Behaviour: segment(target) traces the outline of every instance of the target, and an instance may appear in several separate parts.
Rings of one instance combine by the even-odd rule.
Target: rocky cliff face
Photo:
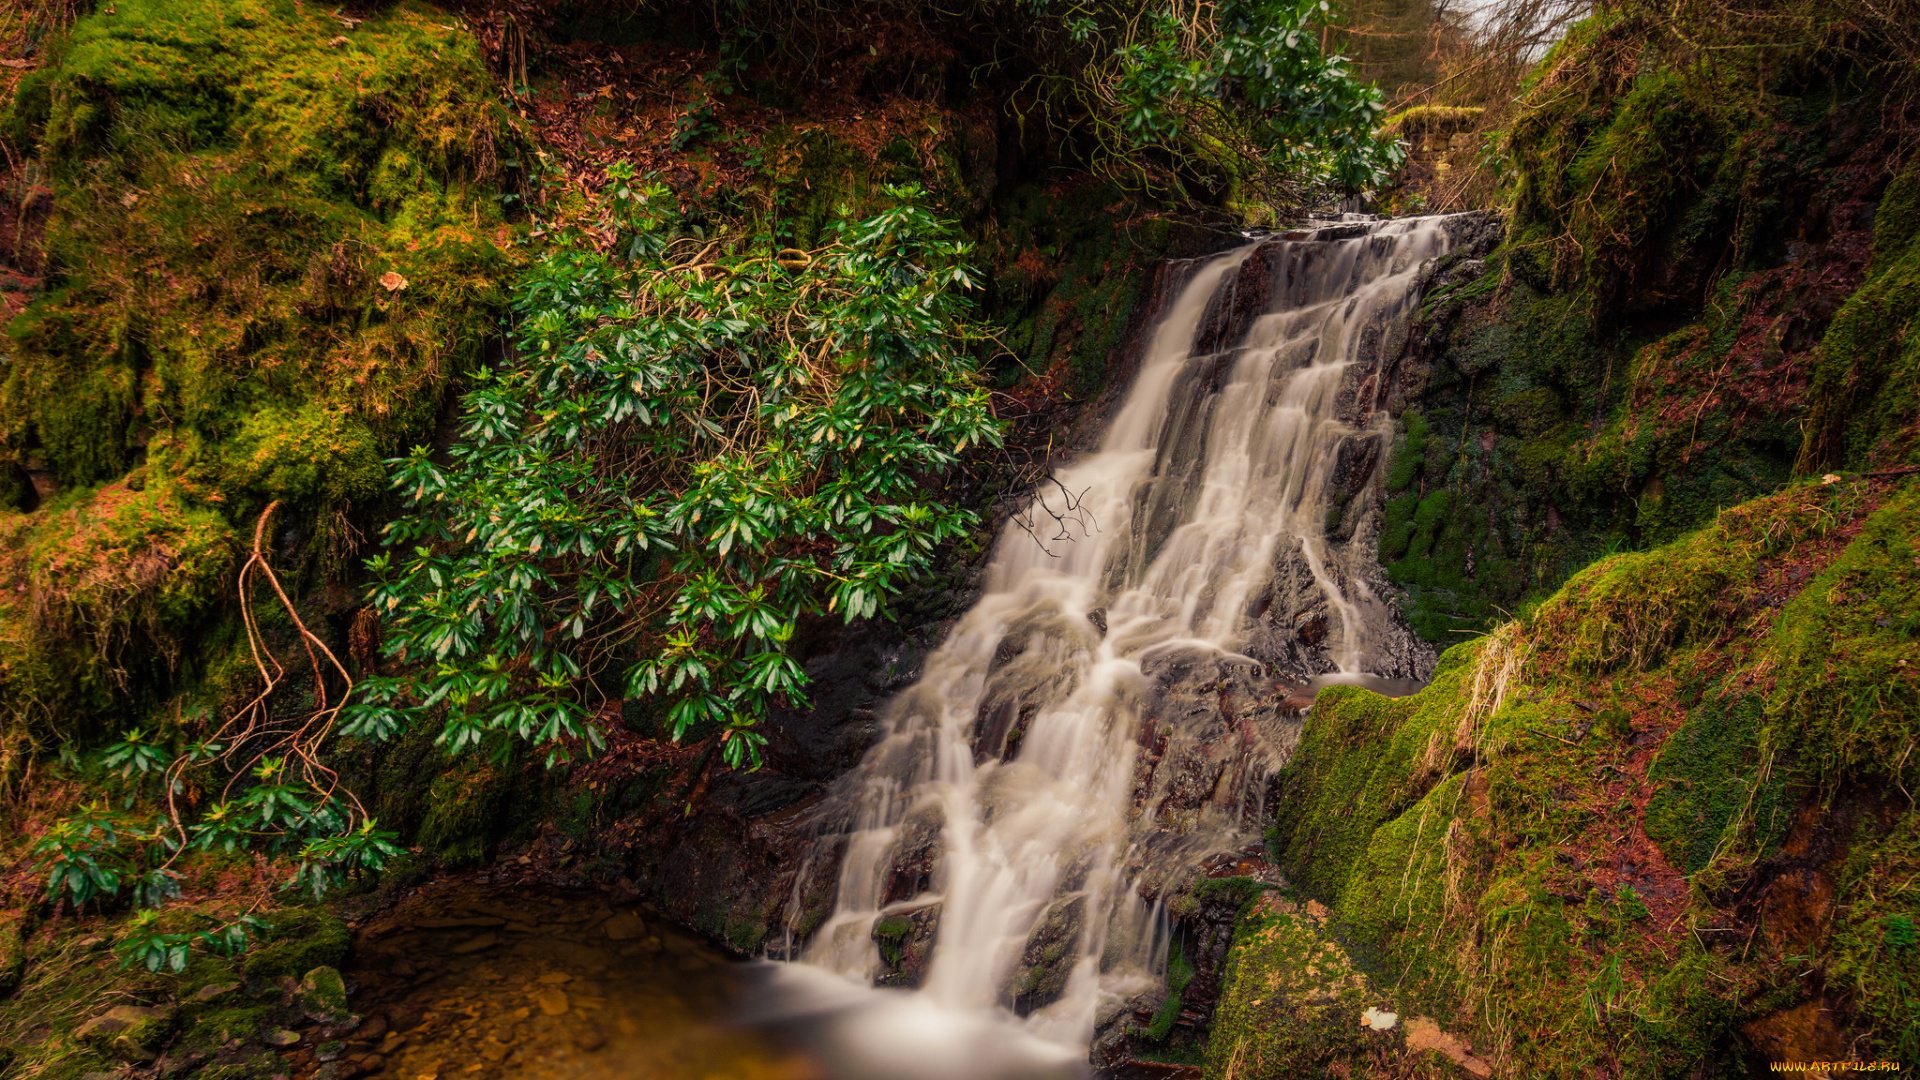
[[[1379,561],[1408,594],[1413,628],[1447,649],[1429,689],[1398,702],[1344,689],[1323,691],[1274,793],[1269,853],[1288,885],[1242,911],[1208,1052],[1209,1075],[1282,1078],[1317,1071],[1384,1078],[1418,1068],[1471,1076],[1744,1076],[1777,1060],[1896,1059],[1920,1047],[1913,1011],[1915,894],[1904,878],[1916,826],[1904,795],[1916,779],[1907,746],[1920,656],[1907,616],[1918,409],[1886,380],[1912,363],[1913,173],[1865,84],[1808,79],[1772,100],[1722,96],[1724,73],[1654,73],[1611,86],[1587,64],[1648,29],[1618,22],[1577,32],[1563,49],[1560,92],[1514,134],[1526,170],[1516,206],[1442,259],[1390,388],[1398,435],[1387,465]],[[1619,190],[1596,146],[1624,156],[1638,126],[1707,112],[1770,116],[1755,128],[1695,127],[1689,138],[1726,156],[1673,162],[1643,143],[1633,192]],[[1611,200],[1647,198],[1630,229]],[[1578,172],[1591,203],[1577,205],[1566,184]],[[1295,979],[1303,961],[1329,977]]]

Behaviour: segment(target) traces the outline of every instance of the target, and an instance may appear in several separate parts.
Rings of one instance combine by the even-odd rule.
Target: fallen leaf
[[[33,60],[26,59],[0,59],[0,66],[16,69],[30,69],[36,66]]]
[[[380,282],[389,292],[396,292],[406,289],[409,284],[408,280],[396,272],[388,271],[381,277]]]

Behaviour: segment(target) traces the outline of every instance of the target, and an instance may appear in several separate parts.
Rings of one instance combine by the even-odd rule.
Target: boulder
[[[1235,935],[1207,1056],[1209,1071],[1224,1070],[1231,1061],[1235,1075],[1250,1079],[1323,1075],[1331,1064],[1363,1056],[1371,1039],[1387,1037],[1362,1024],[1366,1010],[1384,1005],[1372,986],[1326,929],[1326,910],[1317,903],[1296,904],[1269,892],[1242,919]]]
[[[123,1005],[115,1007],[85,1022],[75,1033],[77,1040],[103,1054],[128,1063],[147,1063],[156,1059],[160,1049],[173,1032],[175,1013],[171,1008]]]
[[[345,1023],[351,1016],[347,1003],[347,993],[341,973],[333,967],[321,966],[309,970],[302,979],[295,993],[295,1003],[302,1013],[316,1023],[336,1025]]]
[[[1054,903],[1030,936],[1014,974],[1013,1001],[1015,1011],[1022,1016],[1051,1004],[1062,995],[1079,955],[1086,908],[1086,896],[1081,894]]]
[[[942,905],[936,903],[884,916],[876,921],[871,934],[882,955],[883,969],[874,977],[874,986],[910,989],[919,986],[924,977],[937,934]]]

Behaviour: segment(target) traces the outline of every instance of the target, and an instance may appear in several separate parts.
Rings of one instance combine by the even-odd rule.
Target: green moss
[[[1436,105],[1431,104],[1412,107],[1394,114],[1381,122],[1384,129],[1397,132],[1456,132],[1472,128],[1485,112],[1484,107]]]
[[[889,916],[878,920],[872,930],[872,935],[878,946],[886,963],[890,966],[897,967],[902,959],[904,939],[915,928],[911,920],[901,916]]]
[[[1766,654],[1778,683],[1768,702],[1766,745],[1793,754],[1799,779],[1829,791],[1845,783],[1883,783],[1909,788],[1920,776],[1920,762],[1913,761],[1913,717],[1920,714],[1920,560],[1920,489],[1910,482],[1863,522],[1841,553],[1784,608],[1768,640]]]
[[[1259,1080],[1330,1074],[1347,1062],[1366,1060],[1370,1034],[1356,1023],[1365,1009],[1385,1004],[1347,954],[1328,934],[1324,917],[1296,904],[1265,900],[1237,922],[1206,1057],[1207,1077]]]
[[[428,787],[427,803],[418,834],[420,842],[454,865],[478,863],[490,858],[500,838],[502,813],[511,797],[511,777],[499,766],[470,756],[450,762],[441,762]]]
[[[1843,305],[1820,343],[1809,397],[1811,412],[1799,466],[1809,471],[1833,467],[1863,468],[1920,461],[1920,346],[1920,234],[1911,223],[1920,215],[1920,164],[1911,165],[1891,183],[1877,213],[1873,252],[1866,282]]]
[[[1785,804],[1785,777],[1770,777],[1761,791],[1753,791],[1750,778],[1760,762],[1765,705],[1761,696],[1733,691],[1716,694],[1690,713],[1683,725],[1667,742],[1649,773],[1649,781],[1658,786],[1644,813],[1648,835],[1660,844],[1671,864],[1690,873],[1704,869],[1727,840],[1729,827],[1757,821],[1763,831],[1757,842],[1765,849],[1778,841],[1787,823],[1791,807]]]
[[[403,5],[350,29],[318,10],[260,0],[211,8],[133,1],[77,22],[51,86],[42,156],[56,183],[56,209],[46,240],[58,287],[10,328],[18,352],[0,399],[13,441],[35,436],[63,481],[81,484],[117,475],[150,436],[223,441],[276,406],[320,416],[318,402],[385,436],[387,450],[434,415],[447,379],[476,356],[510,260],[499,247],[497,207],[484,188],[513,140],[474,40],[422,6]]]
[[[1920,889],[1920,812],[1910,806],[1884,837],[1855,845],[1841,870],[1837,884],[1841,900],[1836,906],[1831,977],[1859,997],[1861,1012],[1868,1023],[1887,1034],[1881,1043],[1889,1057],[1908,1060],[1920,1051],[1920,1031],[1913,1019],[1920,1014]]]
[[[1690,1076],[1723,1059],[1739,1023],[1802,998],[1774,946],[1717,948],[1706,928],[1740,924],[1743,883],[1783,851],[1796,819],[1849,792],[1910,790],[1920,782],[1909,718],[1920,713],[1920,484],[1879,493],[1860,481],[1805,485],[1725,511],[1709,526],[1648,553],[1616,555],[1579,574],[1524,618],[1446,652],[1430,688],[1397,701],[1351,689],[1323,690],[1278,794],[1272,853],[1303,893],[1324,901],[1351,965],[1429,1016],[1478,1016],[1461,1035],[1530,1076]],[[1896,812],[1852,812],[1830,930],[1776,946],[1796,950],[1794,964],[1839,972],[1864,995],[1855,1030],[1889,1056],[1906,1043],[1916,983],[1906,932],[1916,914],[1914,818],[1898,800]],[[1249,989],[1221,1013],[1236,1040],[1294,1029],[1288,1016],[1231,1019],[1265,997]],[[1642,828],[1668,858],[1646,881],[1608,879],[1606,867],[1643,858],[1627,840]],[[1628,768],[1650,736],[1665,739],[1641,781]],[[1769,886],[1801,895],[1797,877]]]
[[[351,932],[344,921],[328,911],[307,908],[288,908],[272,912],[268,931],[244,955],[248,978],[270,980],[284,976],[298,978],[319,967],[336,967],[344,961],[351,941]]]
[[[1407,489],[1424,470],[1428,425],[1418,412],[1409,410],[1400,418],[1404,431],[1400,443],[1394,451],[1386,482],[1386,491],[1397,494]]]
[[[1282,813],[1268,839],[1274,856],[1304,894],[1328,900],[1342,894],[1377,829],[1415,804],[1452,770],[1472,729],[1462,730],[1453,702],[1464,690],[1480,645],[1467,643],[1443,654],[1429,689],[1411,697],[1392,699],[1353,687],[1328,687],[1317,694],[1313,717],[1291,762],[1280,776]]]
[[[285,0],[189,5],[130,0],[82,16],[14,96],[7,121],[54,192],[46,233],[47,290],[7,327],[5,372],[0,377],[0,461],[44,467],[66,490],[6,530],[31,598],[0,605],[0,710],[12,723],[61,721],[69,734],[110,713],[121,728],[183,690],[199,708],[218,708],[233,682],[222,663],[238,633],[220,617],[239,546],[267,501],[281,501],[279,570],[294,593],[346,564],[385,487],[380,459],[424,439],[454,378],[477,362],[505,305],[503,287],[520,258],[500,211],[502,187],[523,140],[495,100],[494,81],[476,40],[457,21],[415,2],[351,20]]]
[[[26,569],[34,594],[33,623],[54,637],[90,642],[102,662],[112,663],[130,642],[139,639],[168,651],[177,650],[182,635],[223,592],[235,561],[235,536],[220,513],[192,505],[174,485],[157,480],[135,487],[122,483],[75,495],[64,509],[48,510],[31,537]]]
[[[373,432],[340,409],[310,403],[295,409],[270,408],[248,416],[227,447],[223,471],[227,488],[255,492],[262,496],[330,507],[378,496],[386,481]]]
[[[302,977],[296,992],[296,1000],[301,1011],[309,1018],[324,1024],[339,1024],[351,1015],[347,1000],[347,992],[342,976],[336,967],[321,965],[307,971]]]
[[[1183,1008],[1183,995],[1196,970],[1183,948],[1176,945],[1169,952],[1166,980],[1167,995],[1156,1009],[1148,1024],[1140,1033],[1153,1042],[1164,1042],[1170,1034]]]

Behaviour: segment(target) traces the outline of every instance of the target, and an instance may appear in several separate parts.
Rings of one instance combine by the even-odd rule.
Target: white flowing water
[[[1319,612],[1321,632],[1311,650],[1287,645],[1317,682],[1419,677],[1386,659],[1386,642],[1403,631],[1352,561],[1371,558],[1371,532],[1344,547],[1328,537],[1329,515],[1357,460],[1371,478],[1391,430],[1380,405],[1384,341],[1396,347],[1417,295],[1420,265],[1447,247],[1438,218],[1341,226],[1254,243],[1195,265],[1155,326],[1131,388],[1096,450],[1059,469],[1030,511],[1005,526],[987,571],[982,594],[887,712],[888,730],[843,791],[853,801],[835,908],[782,979],[848,1021],[837,1051],[847,1076],[944,1076],[946,1046],[989,1044],[1026,1064],[1016,1068],[962,1055],[953,1076],[1047,1076],[1084,1059],[1099,1007],[1157,984],[1165,965],[1164,919],[1138,886],[1150,850],[1189,860],[1246,845],[1254,774],[1283,764],[1285,751],[1256,731],[1238,753],[1264,757],[1182,811],[1155,805],[1136,759],[1155,727],[1156,657],[1192,654],[1263,673],[1277,662],[1244,654],[1254,611],[1269,612],[1281,563],[1300,581],[1291,607]],[[894,969],[875,940],[879,920],[931,929],[913,993],[860,990]],[[1045,994],[1017,983],[1033,961],[1036,934],[1067,950]]]

